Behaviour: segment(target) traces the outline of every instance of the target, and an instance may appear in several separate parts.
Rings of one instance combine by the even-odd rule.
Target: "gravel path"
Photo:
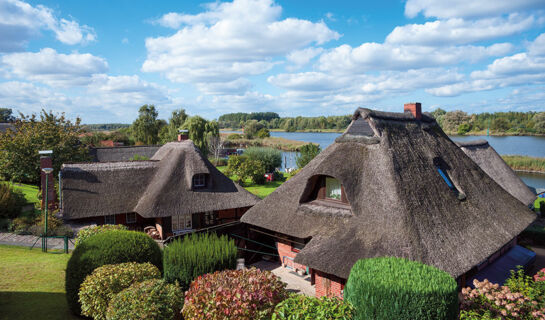
[[[19,235],[12,233],[0,232],[0,244],[8,245],[25,246],[30,247],[36,242],[35,248],[41,249],[41,241],[38,237],[31,235]],[[64,250],[64,239],[60,238],[48,238],[48,249],[57,249]],[[69,243],[68,244],[69,250],[74,250],[73,239],[69,239]]]

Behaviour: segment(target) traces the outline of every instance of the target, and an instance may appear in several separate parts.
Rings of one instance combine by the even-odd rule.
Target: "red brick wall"
[[[289,267],[295,270],[296,269],[306,270],[307,268],[305,265],[299,264],[292,261],[296,256],[298,251],[292,247],[291,242],[287,241],[288,240],[279,239],[276,243],[277,250],[280,257],[279,259],[283,266]]]
[[[315,283],[316,297],[328,296],[329,297],[334,296],[338,297],[342,299],[343,297],[343,292],[345,284],[345,280],[337,277],[333,275],[328,274],[315,270],[313,270],[314,275],[315,279]]]

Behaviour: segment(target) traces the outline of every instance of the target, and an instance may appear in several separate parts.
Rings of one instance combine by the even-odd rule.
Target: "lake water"
[[[455,141],[467,141],[481,139],[486,139],[493,148],[501,155],[522,155],[538,157],[545,157],[545,137],[525,136],[504,136],[500,137],[494,136],[451,136],[450,138]],[[334,142],[335,138],[341,133],[325,133],[303,132],[271,132],[271,136],[276,137],[282,137],[288,139],[315,143],[319,144],[322,150]],[[545,188],[545,174],[517,173],[526,184],[535,188]],[[295,152],[283,152],[283,168],[296,168],[295,160],[297,156]]]

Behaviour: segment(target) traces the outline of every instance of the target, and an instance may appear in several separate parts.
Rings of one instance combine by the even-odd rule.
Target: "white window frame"
[[[136,213],[126,213],[126,223],[129,224],[136,223],[137,221]],[[131,219],[128,218],[131,217]]]
[[[104,224],[106,224],[115,225],[116,223],[115,215],[107,215],[105,216],[104,217]],[[110,223],[108,220],[108,218],[112,218],[113,219],[113,223]]]
[[[214,211],[208,211],[204,212],[205,221],[205,225],[207,226],[211,226],[216,224],[217,222],[217,217]]]
[[[193,186],[193,188],[205,188],[206,186],[206,174],[205,174],[199,173],[201,174],[196,174],[194,175],[192,180]]]
[[[192,214],[182,214],[178,215],[173,215],[171,218],[172,230],[174,234],[176,234],[183,233],[187,231],[192,230]],[[182,226],[182,228],[179,227]]]
[[[330,200],[342,201],[342,185],[338,179],[331,177],[327,177],[326,175],[325,180],[325,185],[326,191],[325,189],[325,194],[324,198]],[[333,198],[328,196],[328,180],[330,181],[332,180],[336,182],[337,185],[338,183],[338,198]]]

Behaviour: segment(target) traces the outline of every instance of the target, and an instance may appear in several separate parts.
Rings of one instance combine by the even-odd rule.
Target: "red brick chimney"
[[[50,156],[40,156],[40,164],[41,186],[42,194],[41,207],[44,208],[45,204],[46,177],[46,174],[41,170],[44,168],[52,168],[52,160]],[[53,173],[49,173],[48,176],[48,188],[47,186],[48,194],[48,208],[55,209],[56,205],[56,198],[55,181]]]
[[[178,130],[178,140],[179,142],[184,141],[189,139],[188,136],[188,130]]]
[[[422,119],[421,103],[415,102],[413,103],[408,103],[404,104],[404,112],[410,111],[409,112],[418,120]]]

